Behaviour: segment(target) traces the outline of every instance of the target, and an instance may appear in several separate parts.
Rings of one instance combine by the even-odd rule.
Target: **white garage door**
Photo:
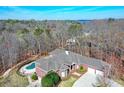
[[[103,72],[98,70],[94,71],[96,70],[92,68],[88,68],[88,72],[91,73],[93,73],[98,74],[103,76]]]
[[[96,74],[98,74],[102,76],[103,76],[103,72],[98,70],[96,70]]]
[[[91,68],[88,67],[88,72],[91,73],[95,73],[95,69]]]

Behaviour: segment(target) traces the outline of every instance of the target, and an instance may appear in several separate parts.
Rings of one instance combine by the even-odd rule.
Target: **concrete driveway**
[[[96,75],[88,71],[88,72],[83,75],[74,83],[73,87],[93,87],[92,84],[93,83],[96,81]]]
[[[103,72],[97,71],[95,72],[97,72],[96,75],[93,69],[88,69],[88,72],[87,72],[78,79],[73,85],[73,87],[93,87],[92,83],[93,84],[95,84],[97,82],[96,79],[97,75],[99,75]],[[121,87],[121,85],[113,81],[114,80],[109,80],[111,83],[111,87]]]

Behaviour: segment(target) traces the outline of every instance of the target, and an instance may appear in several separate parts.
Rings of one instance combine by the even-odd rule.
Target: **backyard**
[[[22,76],[18,74],[17,73],[17,69],[14,69],[10,72],[9,76],[5,78],[1,77],[0,80],[0,87],[25,87],[29,84],[28,81],[27,77]]]

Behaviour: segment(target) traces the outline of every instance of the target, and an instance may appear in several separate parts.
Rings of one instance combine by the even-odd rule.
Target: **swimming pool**
[[[32,75],[35,71],[35,62],[33,62],[28,64],[27,64],[23,66],[20,70],[21,74],[26,75]]]
[[[26,68],[28,70],[34,69],[35,67],[35,63],[31,63],[33,64],[29,64]]]

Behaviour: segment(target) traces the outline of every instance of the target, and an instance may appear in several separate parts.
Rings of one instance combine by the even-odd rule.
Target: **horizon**
[[[41,19],[37,20],[39,19],[11,19],[7,18],[9,19],[0,19],[0,21],[14,20],[21,21],[32,21],[30,20],[39,21],[87,21],[100,20],[107,20],[111,19],[118,20],[124,20],[124,18],[111,18],[97,19],[49,19],[51,20],[47,19],[45,19],[39,20]]]
[[[110,18],[119,19],[123,19],[124,17],[124,6],[17,6],[19,7],[15,6],[0,6],[0,10],[1,14],[0,16],[0,20],[6,20],[10,19],[23,20],[33,20],[31,19],[38,20],[93,20],[106,19]]]

